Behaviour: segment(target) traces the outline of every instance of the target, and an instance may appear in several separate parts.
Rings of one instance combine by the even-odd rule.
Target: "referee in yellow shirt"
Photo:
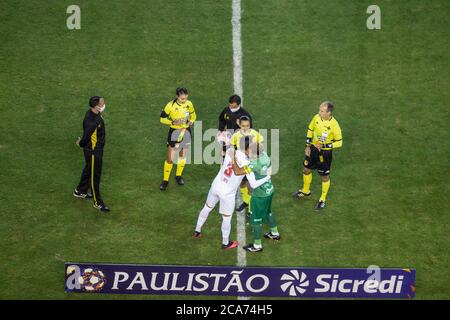
[[[167,189],[168,184],[173,165],[173,160],[175,152],[179,152],[175,179],[180,186],[184,185],[184,181],[182,175],[186,162],[186,154],[191,142],[191,131],[190,126],[195,122],[196,118],[195,108],[191,101],[188,100],[188,90],[183,87],[176,88],[176,98],[168,103],[162,111],[160,115],[160,122],[170,127],[167,140],[167,156],[164,164],[163,181],[160,186],[160,190],[163,191]]]
[[[251,128],[252,121],[250,117],[246,115],[242,115],[238,121],[239,130],[234,133],[231,138],[231,145],[237,150],[239,149],[245,153],[244,146],[241,147],[240,143],[245,137],[249,137],[251,143],[262,143],[264,140],[263,136],[257,131]],[[236,210],[240,213],[244,212],[245,209],[249,208],[251,197],[251,188],[245,176],[241,183],[240,187],[240,191],[242,199],[242,203]]]
[[[321,177],[322,181],[322,191],[321,196],[315,207],[317,211],[325,208],[325,204],[328,191],[330,187],[330,174],[332,159],[332,155],[333,149],[340,148],[343,144],[341,129],[337,120],[332,115],[334,107],[333,103],[326,101],[320,104],[319,114],[314,116],[309,125],[307,134],[304,165],[303,172],[303,187],[292,195],[297,198],[303,198],[311,196],[310,187],[312,180],[312,174],[311,170],[317,169],[318,173]]]
[[[244,137],[249,136],[250,138],[250,143],[254,142],[256,143],[260,143],[264,141],[264,139],[262,135],[257,131],[251,128],[251,119],[250,117],[246,115],[242,115],[238,120],[239,130],[238,130],[232,135],[230,143],[234,148],[235,149],[239,149],[241,148],[240,143],[241,139]],[[241,149],[241,151],[244,151],[244,149]]]

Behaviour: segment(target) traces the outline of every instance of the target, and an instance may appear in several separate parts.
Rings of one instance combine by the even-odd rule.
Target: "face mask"
[[[240,109],[240,106],[234,109],[230,108],[231,112],[235,113],[236,112]]]
[[[105,109],[106,108],[106,104],[104,104],[103,107],[100,108],[100,112],[102,113]]]

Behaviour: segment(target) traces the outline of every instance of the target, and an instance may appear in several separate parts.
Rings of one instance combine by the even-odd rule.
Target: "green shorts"
[[[250,209],[250,222],[253,226],[253,224],[258,224],[267,223],[268,221],[268,216],[272,211],[271,207],[272,203],[273,193],[272,195],[265,197],[256,197],[252,196],[251,198]]]

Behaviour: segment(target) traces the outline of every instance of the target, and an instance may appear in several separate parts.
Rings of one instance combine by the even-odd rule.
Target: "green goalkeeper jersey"
[[[254,172],[255,176],[257,180],[261,179],[267,176],[267,172],[271,165],[271,161],[269,156],[264,152],[256,159],[250,162],[246,169],[246,173]],[[266,197],[272,195],[274,192],[274,186],[270,180],[265,183],[252,191],[252,197]]]

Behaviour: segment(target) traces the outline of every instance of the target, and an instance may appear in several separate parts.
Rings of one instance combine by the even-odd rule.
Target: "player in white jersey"
[[[199,238],[202,236],[201,229],[207,219],[209,214],[219,202],[219,212],[223,218],[221,227],[223,240],[222,243],[222,249],[227,250],[238,246],[238,241],[230,241],[229,237],[231,229],[231,220],[235,205],[235,197],[244,175],[238,176],[234,174],[233,167],[233,157],[235,157],[237,165],[242,168],[248,165],[249,161],[244,153],[239,150],[235,151],[231,147],[227,152],[221,167],[210,188],[205,205],[199,214],[197,224],[192,237]],[[252,188],[256,188],[269,180],[270,176],[257,180],[252,172],[246,175],[249,182]]]

